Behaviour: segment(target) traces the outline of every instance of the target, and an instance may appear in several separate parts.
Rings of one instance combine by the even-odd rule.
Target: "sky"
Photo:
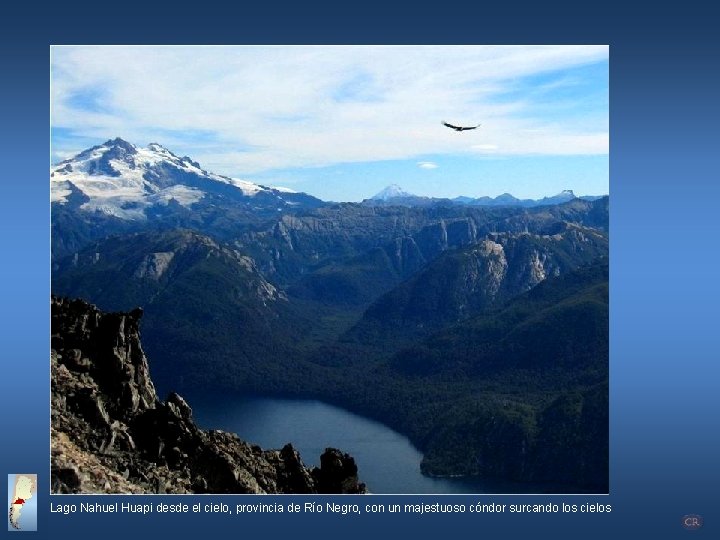
[[[507,192],[521,198],[541,198],[570,188],[578,195],[609,194],[609,129],[608,46],[82,46],[52,46],[51,51],[51,160],[53,164],[117,136],[141,147],[156,141],[180,156],[188,155],[209,171],[266,185],[286,187],[332,201],[358,201],[369,197],[393,183],[416,195],[440,197],[500,195]],[[442,125],[442,120],[457,125],[481,125],[477,130],[457,132]]]

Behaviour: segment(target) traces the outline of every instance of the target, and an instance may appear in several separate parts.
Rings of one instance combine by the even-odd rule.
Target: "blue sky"
[[[178,154],[191,156],[207,170],[238,178],[305,191],[326,200],[361,201],[393,182],[418,195],[443,197],[497,195],[507,192],[522,198],[538,198],[571,188],[578,194],[604,194],[609,192],[608,46],[248,46],[226,47],[54,46],[51,52],[51,92],[52,162],[60,161],[88,147],[118,136],[141,146],[156,141]],[[482,124],[480,129],[458,133],[441,125],[441,120],[464,125]]]

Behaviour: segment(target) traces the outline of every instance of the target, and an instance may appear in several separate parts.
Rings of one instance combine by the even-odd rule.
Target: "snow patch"
[[[251,197],[262,191],[267,191],[266,189],[259,185],[252,182],[236,178],[218,177],[222,181],[238,188],[242,191],[245,196],[249,196]]]
[[[71,185],[68,181],[64,180],[61,180],[51,183],[51,187],[50,196],[51,202],[54,202],[63,204],[67,202],[67,198],[72,194]]]
[[[182,185],[175,185],[164,189],[159,192],[148,197],[148,200],[153,204],[162,204],[167,205],[172,200],[174,200],[182,206],[188,207],[201,200],[205,193],[200,190]]]

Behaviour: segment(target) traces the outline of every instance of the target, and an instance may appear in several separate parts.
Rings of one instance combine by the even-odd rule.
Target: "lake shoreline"
[[[369,491],[375,494],[454,494],[546,493],[556,492],[553,487],[514,483],[463,475],[432,476],[422,472],[420,466],[423,454],[408,437],[380,422],[318,399],[304,399],[234,393],[212,395],[185,392],[196,422],[204,429],[219,429],[235,433],[242,439],[265,448],[281,448],[288,443],[298,450],[304,463],[317,466],[320,454],[327,447],[337,448],[351,455],[356,460],[360,482],[366,483]],[[572,489],[566,493],[578,493]]]

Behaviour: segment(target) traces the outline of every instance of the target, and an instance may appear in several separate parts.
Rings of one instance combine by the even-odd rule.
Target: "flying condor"
[[[441,121],[443,125],[452,129],[459,132],[462,131],[467,130],[471,130],[475,129],[481,125],[481,124],[474,126],[467,127],[463,126],[456,126],[451,124],[444,121]]]

